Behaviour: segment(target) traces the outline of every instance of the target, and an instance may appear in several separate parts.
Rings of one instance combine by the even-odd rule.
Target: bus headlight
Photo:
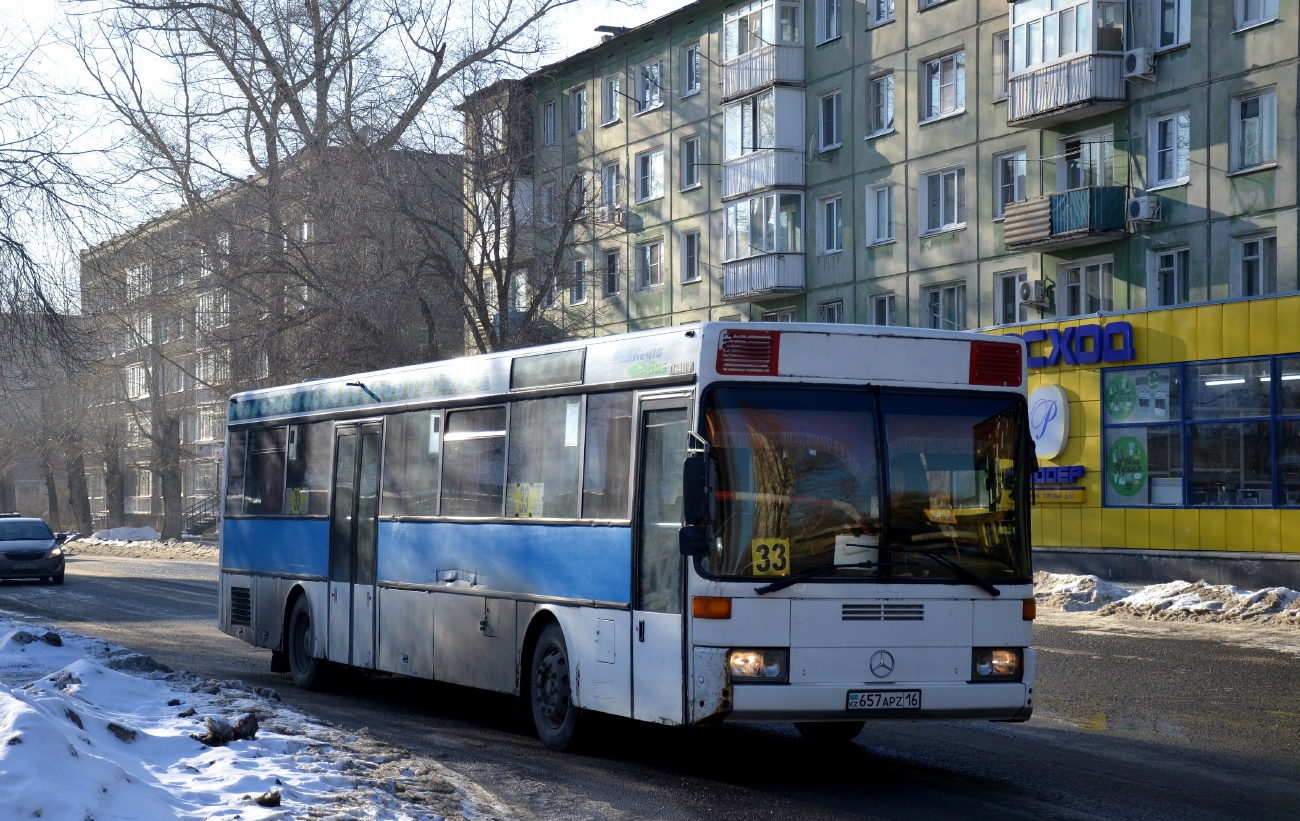
[[[1020,681],[1023,673],[1022,651],[1018,648],[974,648],[972,660],[972,681]]]
[[[783,683],[788,682],[789,653],[788,649],[746,649],[731,651],[729,655],[729,671],[733,681]]]

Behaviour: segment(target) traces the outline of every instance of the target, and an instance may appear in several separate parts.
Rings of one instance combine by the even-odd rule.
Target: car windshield
[[[49,540],[54,538],[53,534],[47,524],[43,521],[38,520],[18,521],[6,521],[0,520],[0,541]]]
[[[703,433],[712,446],[716,470],[714,544],[704,563],[705,571],[718,576],[779,578],[829,565],[850,565],[827,570],[824,576],[887,580],[954,579],[954,570],[924,553],[937,553],[990,580],[1027,579],[1029,563],[1024,524],[1026,479],[1017,468],[1023,428],[1023,404],[1015,397],[886,393],[869,390],[717,388],[706,397]]]

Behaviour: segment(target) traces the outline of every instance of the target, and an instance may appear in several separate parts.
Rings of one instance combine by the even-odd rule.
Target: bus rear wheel
[[[559,624],[553,623],[543,629],[537,640],[532,657],[529,693],[534,723],[539,739],[551,750],[563,751],[572,747],[581,711],[572,701],[571,670],[564,634]]]
[[[846,744],[852,741],[861,731],[865,725],[865,721],[837,721],[833,722],[796,722],[795,726],[805,741],[821,744]]]
[[[317,689],[323,684],[326,661],[313,655],[314,643],[310,607],[307,597],[303,595],[298,597],[292,609],[288,624],[287,651],[291,676],[296,686],[305,690]]]

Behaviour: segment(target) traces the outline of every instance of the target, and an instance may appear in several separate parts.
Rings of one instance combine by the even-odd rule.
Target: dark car
[[[0,515],[0,579],[21,579],[38,578],[44,582],[63,583],[65,569],[62,545],[67,534],[54,534],[43,519],[21,517],[12,515]]]

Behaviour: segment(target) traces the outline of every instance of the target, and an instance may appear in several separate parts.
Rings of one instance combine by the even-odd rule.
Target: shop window
[[[383,485],[381,516],[437,516],[439,489],[439,461],[441,453],[441,411],[421,410],[389,416],[386,422]]]
[[[1182,426],[1169,423],[1180,421],[1182,411],[1182,370],[1180,366],[1108,371],[1103,378],[1102,407],[1105,432],[1103,439],[1103,458],[1105,474],[1102,497],[1108,506],[1178,506],[1184,504],[1183,485]]]

